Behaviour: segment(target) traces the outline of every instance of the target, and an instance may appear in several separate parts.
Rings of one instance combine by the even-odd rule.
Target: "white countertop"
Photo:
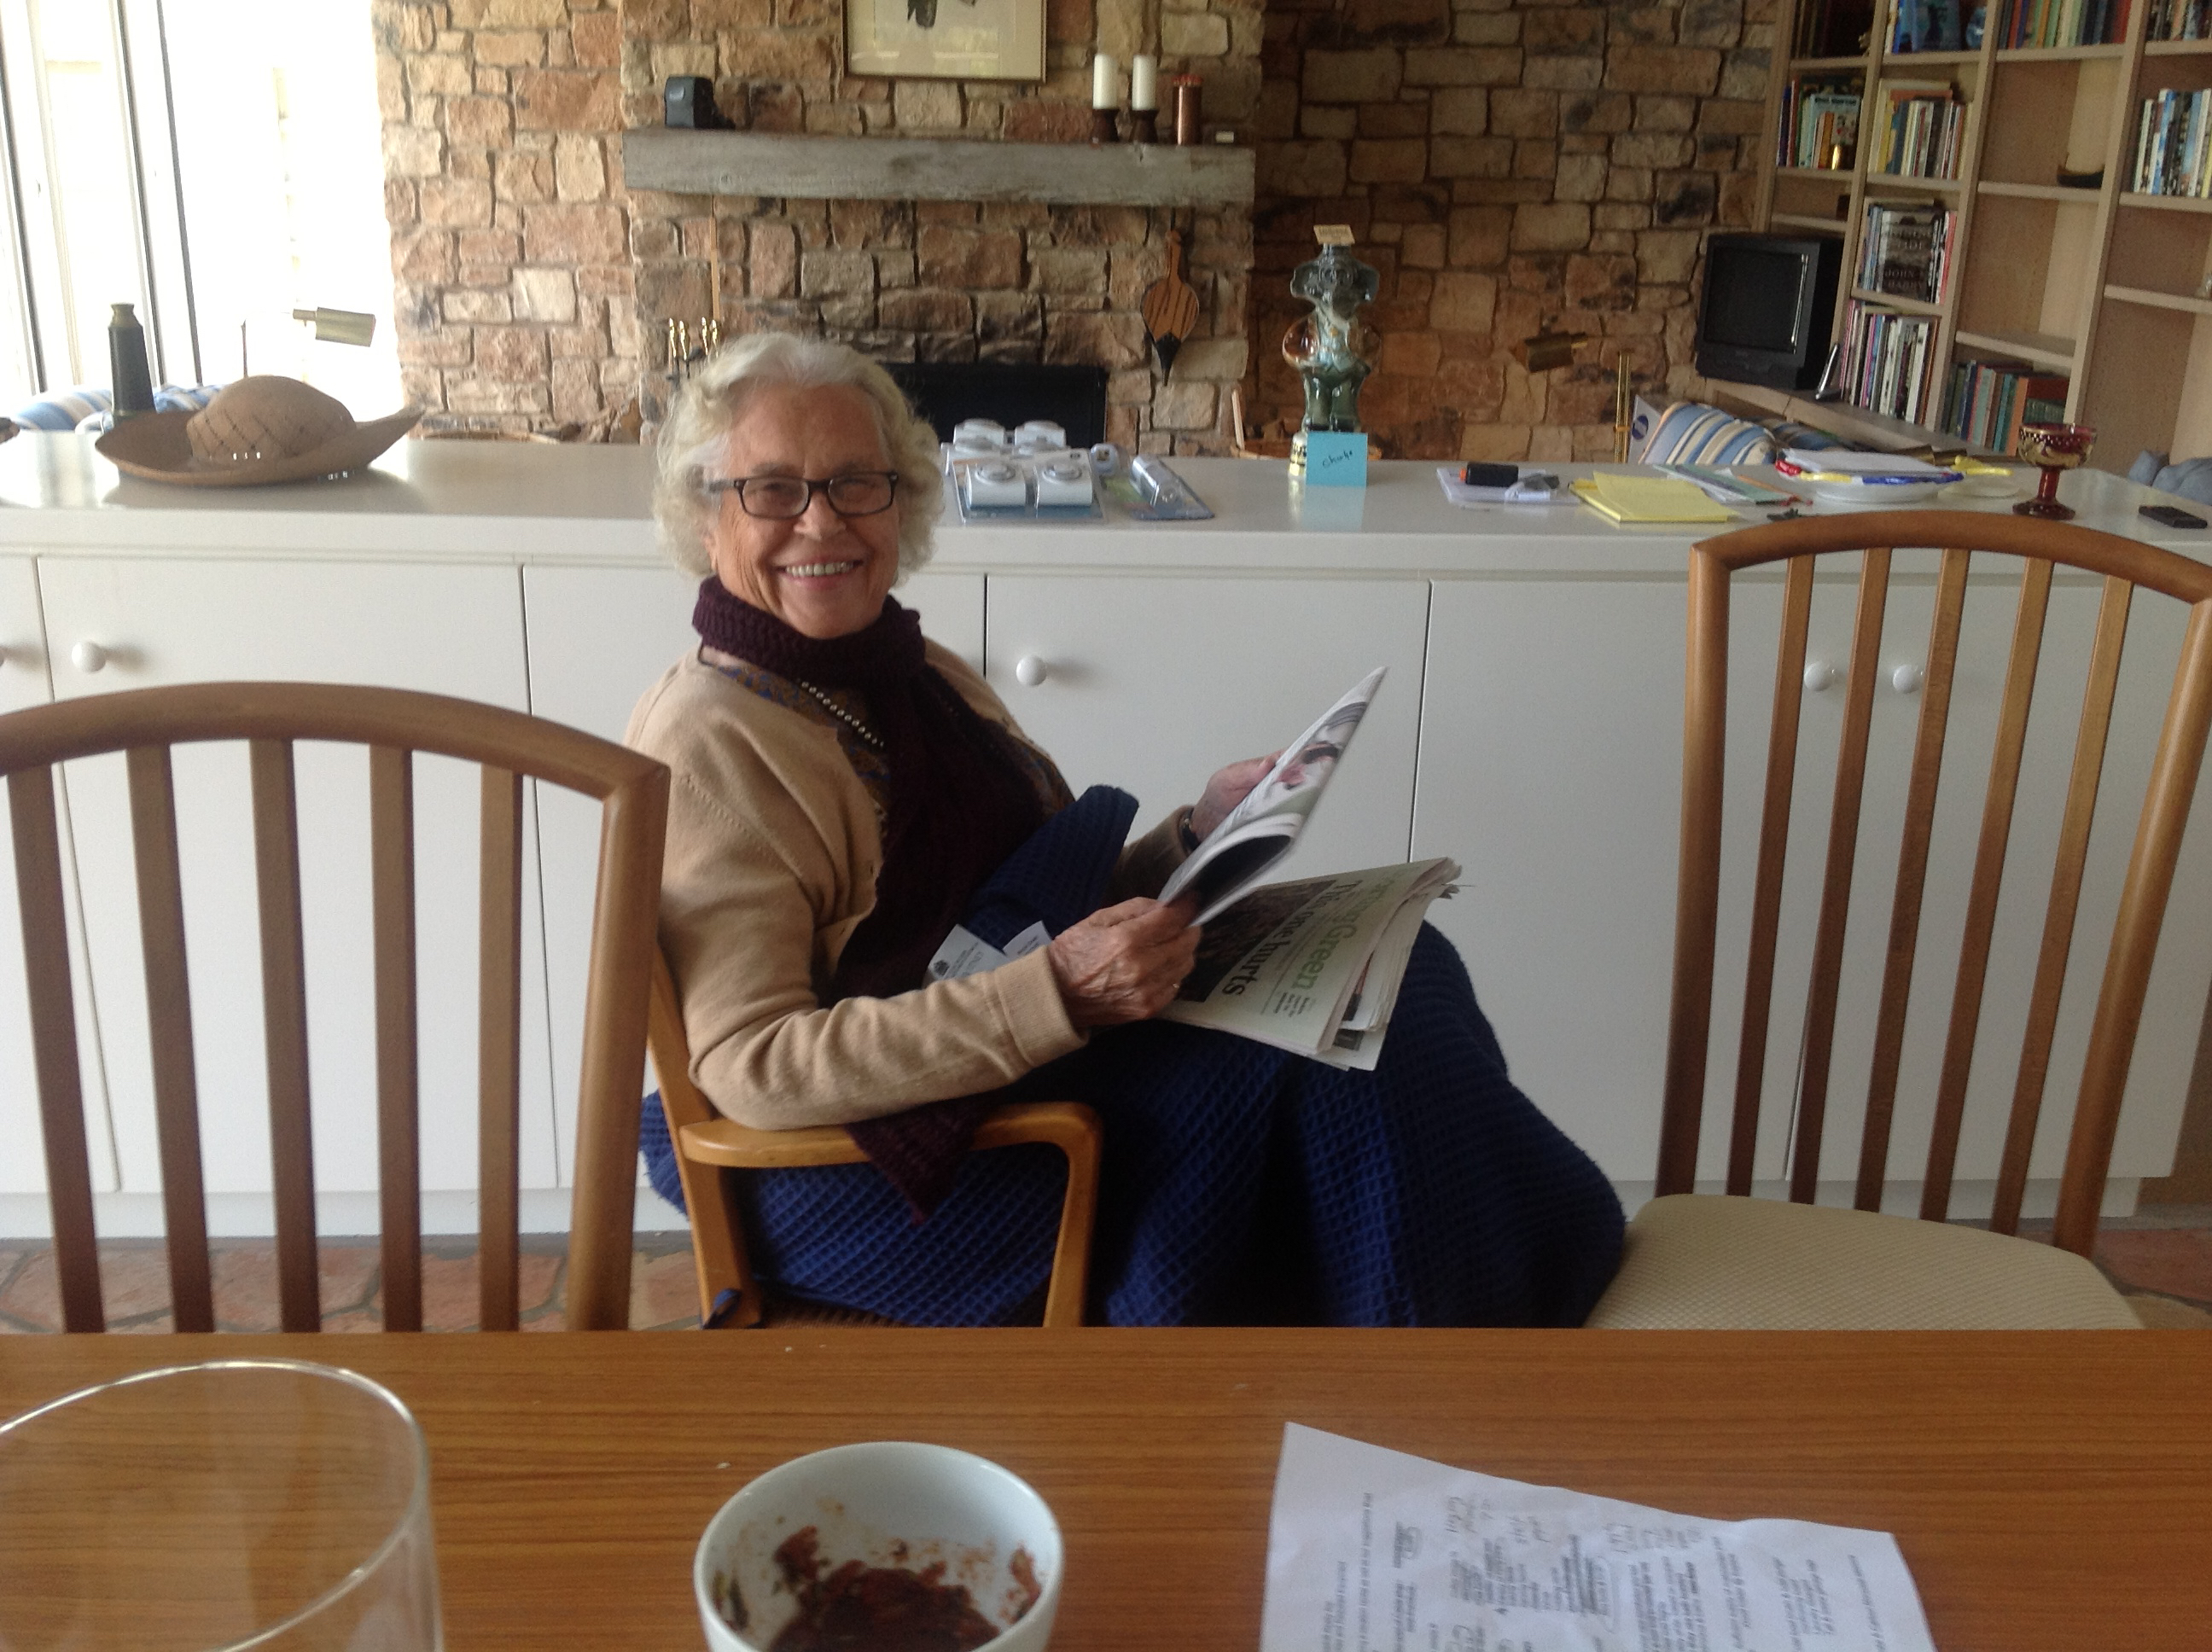
[[[661,561],[650,519],[651,456],[638,447],[467,440],[402,440],[360,474],[322,482],[240,489],[177,488],[125,477],[95,453],[89,438],[28,432],[0,446],[0,549],[57,554],[324,556],[398,561],[656,565]],[[1112,507],[1102,522],[961,524],[948,499],[933,566],[939,569],[1127,570],[1378,574],[1680,574],[1683,545],[1721,526],[1617,527],[1581,506],[1451,506],[1438,486],[1433,461],[1381,462],[1364,490],[1295,486],[1280,461],[1186,459],[1176,467],[1217,515],[1209,522],[1133,523]],[[2060,492],[2083,525],[2212,560],[2212,531],[2166,530],[2136,515],[2138,505],[2166,498],[2107,472],[2082,469],[2063,477]],[[2005,512],[2010,501],[1962,502],[1957,508]],[[1547,466],[1573,477],[1596,466]]]

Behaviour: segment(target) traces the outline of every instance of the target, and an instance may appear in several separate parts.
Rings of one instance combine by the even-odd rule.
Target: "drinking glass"
[[[429,1507],[427,1449],[414,1418],[389,1391],[351,1372],[301,1362],[244,1359],[155,1369],[65,1395],[0,1425],[0,1652],[442,1652]]]

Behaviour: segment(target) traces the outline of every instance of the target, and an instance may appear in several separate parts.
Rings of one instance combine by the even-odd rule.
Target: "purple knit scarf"
[[[927,662],[918,616],[887,597],[880,617],[859,633],[827,640],[811,639],[732,594],[713,576],[702,581],[692,623],[704,643],[775,674],[826,691],[848,688],[863,695],[866,725],[883,739],[890,774],[875,905],[848,939],[832,984],[832,1001],[854,996],[888,997],[923,986],[927,963],[984,880],[1048,817],[1045,805],[1000,731],[994,728]],[[853,1127],[854,1139],[923,1216],[949,1192],[987,1098],[963,1098]]]

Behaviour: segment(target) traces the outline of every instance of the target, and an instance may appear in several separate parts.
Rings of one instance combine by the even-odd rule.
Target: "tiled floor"
[[[639,1235],[633,1257],[631,1323],[635,1328],[690,1329],[698,1322],[696,1285],[688,1236],[678,1233]],[[165,1332],[170,1329],[167,1264],[159,1240],[124,1240],[102,1244],[102,1287],[110,1329],[120,1332]],[[278,1327],[273,1245],[266,1240],[215,1240],[213,1272],[217,1327],[226,1331],[273,1331]],[[374,1240],[326,1240],[321,1248],[321,1293],[326,1332],[378,1330],[381,1308],[379,1259]],[[52,1332],[61,1328],[52,1250],[41,1245],[0,1241],[0,1333]],[[465,1237],[425,1240],[423,1305],[426,1328],[441,1331],[475,1329],[477,1317],[477,1279],[474,1241]],[[564,1329],[565,1240],[557,1235],[526,1237],[521,1264],[521,1326],[530,1331]]]
[[[2098,1262],[2150,1323],[2212,1328],[2212,1206],[2160,1206],[2105,1225]],[[657,1330],[690,1329],[696,1324],[696,1289],[688,1240],[681,1233],[640,1236],[633,1261],[632,1326]],[[103,1289],[112,1330],[157,1333],[169,1328],[166,1261],[158,1240],[115,1241],[102,1247]],[[276,1329],[273,1252],[267,1241],[216,1241],[214,1276],[218,1327],[230,1332]],[[374,1241],[326,1241],[321,1256],[325,1331],[374,1331],[380,1310],[378,1259]],[[60,1329],[52,1253],[41,1245],[0,1242],[0,1333],[41,1333]],[[424,1268],[424,1322],[432,1330],[472,1330],[477,1315],[474,1242],[463,1238],[427,1240]],[[564,1242],[556,1236],[526,1240],[522,1271],[522,1327],[532,1331],[563,1328]]]

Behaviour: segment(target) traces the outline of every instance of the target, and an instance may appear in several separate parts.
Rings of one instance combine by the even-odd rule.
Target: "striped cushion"
[[[1764,465],[1771,462],[1776,450],[1766,429],[1708,405],[1683,400],[1672,404],[1662,414],[1638,461],[1644,464]]]
[[[79,387],[45,396],[12,414],[17,425],[42,430],[66,433],[76,429],[88,417],[112,410],[112,398],[108,392],[88,387]]]

